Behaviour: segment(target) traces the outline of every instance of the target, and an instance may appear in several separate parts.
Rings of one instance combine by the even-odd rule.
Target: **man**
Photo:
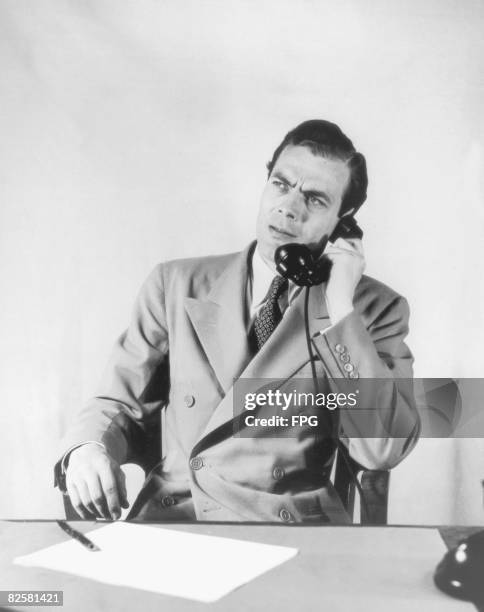
[[[343,218],[353,216],[366,198],[367,177],[365,159],[336,125],[325,121],[307,121],[288,133],[268,164],[269,176],[261,200],[257,224],[257,241],[240,253],[168,262],[156,267],[143,286],[137,300],[131,324],[116,345],[98,396],[89,403],[63,441],[63,457],[56,467],[57,483],[65,486],[75,509],[83,517],[94,515],[117,518],[127,503],[121,464],[142,453],[162,414],[162,451],[129,515],[144,520],[324,521],[345,522],[349,519],[329,480],[335,448],[326,429],[331,421],[323,418],[315,431],[296,422],[289,435],[276,436],[260,427],[253,435],[234,431],[234,417],[240,412],[233,381],[277,378],[285,388],[293,388],[297,381],[312,379],[304,325],[304,292],[277,274],[274,261],[275,248],[286,243],[301,243],[316,253]],[[309,296],[309,330],[316,372],[326,390],[337,390],[345,380],[376,379],[390,383],[375,390],[368,405],[384,406],[385,418],[376,410],[364,412],[364,435],[350,412],[341,411],[337,432],[352,458],[367,469],[389,469],[402,460],[415,444],[420,426],[411,394],[398,387],[394,381],[412,377],[412,355],[403,341],[408,331],[408,309],[405,299],[383,284],[362,275],[365,261],[360,240],[339,238],[324,251],[331,264],[328,281],[311,289]],[[397,425],[397,438],[382,425],[383,421]]]

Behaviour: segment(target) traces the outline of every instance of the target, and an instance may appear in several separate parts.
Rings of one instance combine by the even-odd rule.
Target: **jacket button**
[[[190,408],[191,407],[195,404],[195,399],[193,395],[187,394],[186,396],[185,394],[184,400],[186,407]]]
[[[344,353],[347,350],[345,346],[339,343],[335,345],[335,348],[336,352],[340,353]]]
[[[350,360],[350,355],[346,352],[340,354],[340,360],[344,363],[348,363]]]
[[[293,516],[292,515],[287,509],[283,508],[282,508],[279,513],[279,516],[283,522],[290,522],[294,520]]]
[[[351,363],[345,363],[343,367],[346,372],[353,372],[354,368],[354,365]]]
[[[190,460],[190,467],[194,470],[198,470],[202,468],[203,466],[203,459],[200,457],[195,457]]]
[[[284,477],[285,473],[284,469],[282,467],[276,466],[273,470],[272,474],[274,479],[276,480],[280,480]]]
[[[169,495],[165,496],[163,496],[161,500],[161,503],[163,507],[168,507],[173,506],[176,502],[175,498]]]
[[[358,372],[354,371],[351,371],[349,374],[349,378],[356,379],[360,378]]]

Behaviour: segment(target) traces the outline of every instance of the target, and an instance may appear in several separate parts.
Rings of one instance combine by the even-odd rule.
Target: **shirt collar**
[[[277,273],[273,271],[263,258],[257,244],[252,259],[252,298],[251,300],[252,308],[256,308],[264,302],[266,298],[272,281]],[[288,306],[294,300],[300,289],[295,283],[289,280],[288,295]]]

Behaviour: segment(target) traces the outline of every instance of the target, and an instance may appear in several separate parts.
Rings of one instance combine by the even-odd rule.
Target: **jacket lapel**
[[[304,320],[304,305],[306,289],[303,288],[286,312],[282,320],[268,340],[241,374],[241,378],[273,378],[285,380],[290,377],[305,364],[309,361]],[[324,297],[324,290],[319,286],[311,289],[309,296],[309,331],[311,337],[328,327],[330,323]]]
[[[286,312],[282,320],[264,345],[245,368],[233,373],[230,381],[226,377],[225,382],[230,384],[226,394],[210,418],[200,437],[196,449],[200,447],[204,438],[233,419],[234,413],[238,413],[239,409],[234,410],[233,385],[236,378],[251,379],[272,378],[286,380],[295,374],[309,360],[304,321],[304,302],[306,289],[302,289]],[[309,328],[311,337],[329,326],[330,322],[324,297],[324,289],[320,287],[315,287],[310,290],[309,303]],[[218,357],[222,360],[235,361],[230,354],[232,349],[226,338],[218,347]],[[249,357],[245,327],[244,327],[246,354],[246,361]],[[231,428],[227,428],[228,434],[232,432]],[[244,362],[237,360],[239,366]],[[231,317],[231,323],[236,324]]]
[[[255,243],[251,243],[242,253],[237,254],[214,284],[206,300],[190,298],[185,298],[185,307],[210,364],[225,394],[232,387],[234,379],[238,377],[250,358],[250,352],[247,335],[247,300],[248,260]]]

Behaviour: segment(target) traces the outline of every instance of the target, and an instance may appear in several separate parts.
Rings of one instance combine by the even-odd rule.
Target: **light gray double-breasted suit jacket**
[[[161,417],[162,457],[147,479],[130,515],[145,520],[182,519],[252,521],[315,521],[348,522],[346,513],[329,480],[335,447],[323,439],[320,428],[298,427],[288,435],[272,437],[261,429],[249,437],[233,435],[234,403],[234,382],[244,379],[278,379],[286,389],[294,390],[297,379],[312,377],[304,327],[303,291],[297,297],[270,338],[256,355],[252,356],[247,333],[247,287],[253,244],[241,252],[229,255],[172,261],[156,266],[139,293],[129,329],[118,339],[97,395],[83,410],[62,441],[63,450],[86,441],[100,441],[120,464],[129,460],[144,442],[144,435]],[[357,288],[353,312],[332,327],[325,307],[324,286],[311,289],[309,303],[309,325],[318,373],[326,390],[337,390],[340,382],[373,378],[389,382],[384,389],[379,388],[375,402],[385,407],[386,421],[397,425],[398,438],[388,434],[377,411],[365,412],[365,436],[354,435],[356,424],[351,414],[341,410],[339,432],[352,457],[366,468],[390,469],[410,451],[417,439],[419,425],[411,391],[396,388],[394,381],[412,377],[412,355],[403,340],[408,331],[408,308],[405,300],[388,287],[364,275]]]

